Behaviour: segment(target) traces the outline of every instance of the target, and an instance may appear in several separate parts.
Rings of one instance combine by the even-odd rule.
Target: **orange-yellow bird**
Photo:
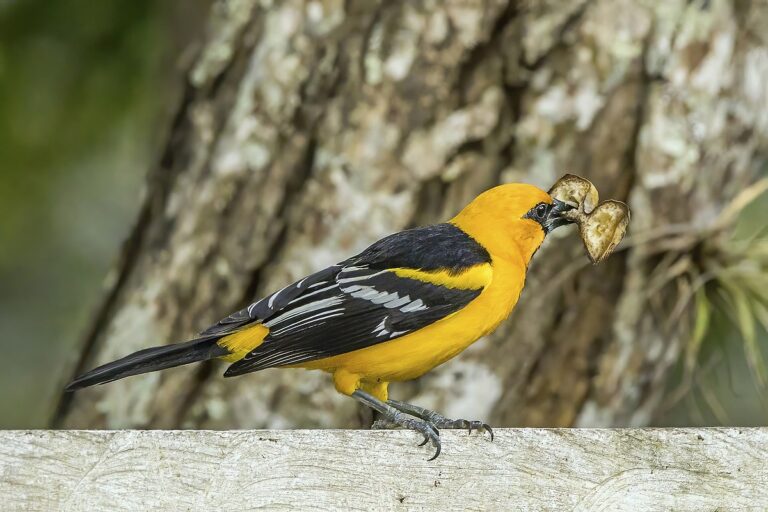
[[[318,369],[331,373],[337,390],[373,408],[389,422],[418,431],[435,447],[434,459],[440,452],[439,428],[465,428],[492,431],[484,422],[450,419],[420,407],[388,399],[388,383],[414,379],[459,354],[477,339],[493,331],[512,311],[523,288],[528,263],[551,229],[570,222],[561,215],[573,207],[532,186],[524,184],[504,184],[482,193],[449,222],[407,230],[383,238],[359,254],[302,279],[222,319],[191,341],[142,350],[78,376],[66,389],[73,390],[134,375],[215,358],[232,362],[223,376],[228,377],[274,367]]]

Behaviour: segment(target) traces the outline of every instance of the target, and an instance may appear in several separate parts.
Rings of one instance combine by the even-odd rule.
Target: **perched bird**
[[[406,230],[381,239],[357,255],[304,278],[224,318],[190,341],[142,350],[78,376],[68,387],[70,391],[135,375],[216,358],[232,363],[224,374],[226,378],[273,367],[317,369],[331,373],[336,389],[374,409],[388,422],[420,432],[435,448],[434,460],[440,452],[439,428],[466,428],[493,431],[481,421],[452,420],[420,407],[388,398],[389,382],[414,379],[457,355],[475,341],[494,330],[512,311],[522,291],[529,261],[552,229],[571,222],[562,215],[574,207],[529,184],[504,184],[483,192],[449,222]]]

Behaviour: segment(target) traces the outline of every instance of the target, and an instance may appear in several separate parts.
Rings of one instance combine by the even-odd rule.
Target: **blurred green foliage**
[[[65,362],[76,356],[74,347],[98,298],[98,289],[137,209],[140,185],[148,163],[153,136],[163,132],[155,127],[168,87],[167,73],[160,72],[170,46],[163,24],[170,14],[166,4],[145,0],[126,2],[94,2],[87,0],[0,0],[0,243],[0,391],[0,427],[43,426]]]
[[[765,307],[768,292],[766,286],[765,261],[768,256],[768,242],[765,219],[768,214],[768,193],[763,193],[741,211],[735,228],[716,251],[719,260],[714,268],[710,265],[710,287],[701,287],[696,297],[693,334],[688,352],[669,382],[668,392],[656,421],[657,426],[722,425],[764,426],[768,420],[768,391],[763,372],[768,359]]]

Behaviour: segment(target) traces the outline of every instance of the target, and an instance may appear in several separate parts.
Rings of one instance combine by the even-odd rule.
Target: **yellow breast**
[[[399,338],[347,353],[303,364],[302,368],[332,371],[343,370],[345,374],[351,374],[367,382],[409,380],[417,377],[457,355],[479,338],[493,331],[509,314],[515,306],[524,284],[525,265],[522,259],[518,261],[496,260],[488,266],[488,283],[477,297],[462,309],[418,331]],[[477,276],[473,276],[472,282],[477,282]]]

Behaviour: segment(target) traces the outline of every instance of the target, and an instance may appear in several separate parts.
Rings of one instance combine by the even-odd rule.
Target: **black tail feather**
[[[210,359],[229,354],[228,350],[217,345],[218,336],[201,338],[182,343],[150,348],[142,350],[96,368],[77,377],[67,386],[66,391],[72,391],[98,384],[102,384],[126,377],[169,368],[191,363]]]

